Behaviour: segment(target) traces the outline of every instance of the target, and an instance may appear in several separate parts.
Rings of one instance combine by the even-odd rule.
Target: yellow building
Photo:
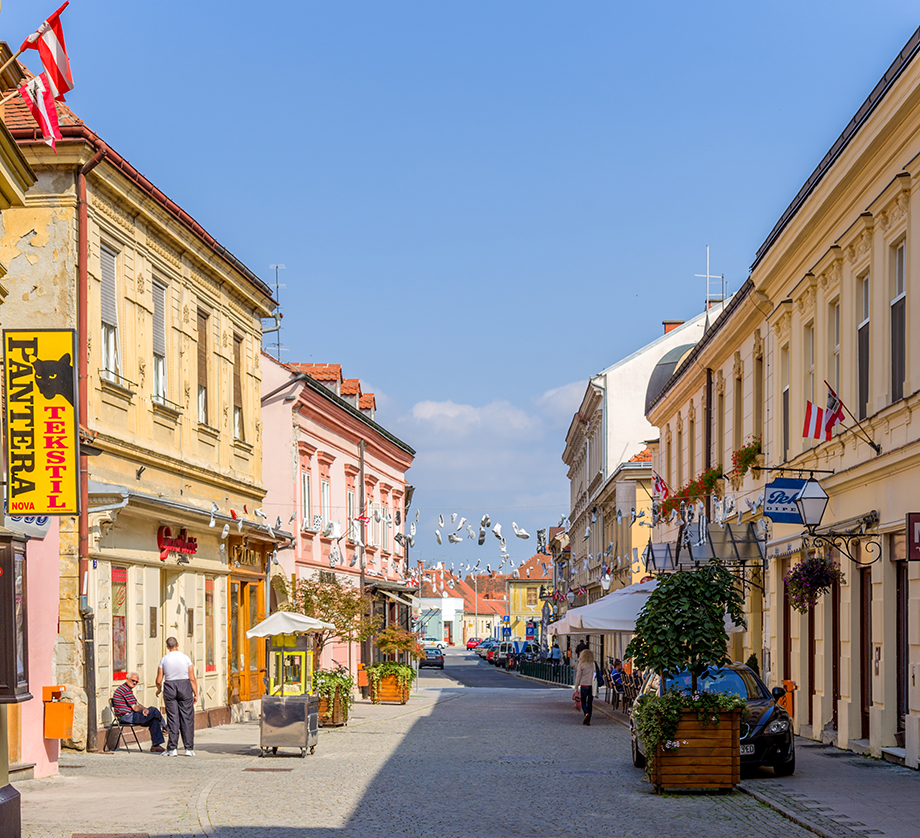
[[[275,308],[269,287],[65,106],[58,105],[61,133],[56,154],[36,136],[33,119],[19,100],[7,105],[4,119],[39,178],[21,209],[11,210],[0,238],[0,257],[16,269],[9,301],[9,321],[22,325],[76,329],[81,430],[87,475],[82,491],[82,517],[60,520],[60,630],[55,648],[56,682],[67,686],[78,702],[74,744],[94,746],[96,726],[109,719],[108,698],[131,670],[140,672],[139,701],[155,705],[154,680],[167,635],[174,635],[195,663],[201,687],[199,710],[205,723],[225,720],[263,692],[264,661],[261,644],[246,640],[245,630],[268,612],[270,550],[283,539],[265,525],[277,525],[272,509],[255,516],[263,497],[260,404],[261,320]],[[95,667],[86,665],[88,631],[95,629]]]
[[[532,624],[534,630],[533,637],[537,640],[540,636],[540,627],[545,603],[551,609],[552,605],[547,598],[552,593],[552,557],[538,553],[519,566],[517,579],[509,576],[507,581],[509,625],[513,639],[526,640],[528,624]]]

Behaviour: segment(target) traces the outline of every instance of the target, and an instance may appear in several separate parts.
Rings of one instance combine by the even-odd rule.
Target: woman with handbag
[[[579,654],[575,677],[575,689],[580,692],[581,708],[584,715],[583,725],[590,725],[593,707],[594,682],[596,678],[595,659],[590,648],[586,648]]]

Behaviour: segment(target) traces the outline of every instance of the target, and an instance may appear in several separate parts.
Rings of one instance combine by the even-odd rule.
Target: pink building
[[[280,550],[274,573],[299,579],[326,572],[349,584],[361,586],[374,597],[375,612],[388,624],[395,621],[409,628],[411,616],[408,545],[406,519],[412,491],[405,478],[414,458],[414,450],[374,421],[375,402],[373,394],[362,393],[359,379],[343,379],[340,364],[283,364],[262,352],[263,479],[268,492],[263,505],[271,518],[280,517],[295,534],[293,550]],[[340,643],[325,647],[321,664],[325,668],[340,663],[355,671],[360,660],[372,661],[373,649],[367,649],[364,659],[357,644]],[[277,593],[273,585],[272,608],[278,606]]]

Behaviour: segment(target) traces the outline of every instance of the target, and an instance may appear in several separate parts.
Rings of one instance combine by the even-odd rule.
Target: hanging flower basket
[[[814,606],[821,595],[829,591],[834,584],[844,584],[844,577],[839,563],[823,556],[814,556],[797,563],[785,576],[784,581],[791,606],[799,612],[806,613]]]

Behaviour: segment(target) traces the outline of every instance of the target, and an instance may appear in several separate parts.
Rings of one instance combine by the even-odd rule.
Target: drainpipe
[[[367,527],[364,519],[366,515],[365,474],[365,442],[363,438],[359,442],[359,484],[358,488],[359,506],[359,514],[361,530],[360,562],[360,593],[363,599],[365,592],[366,579],[365,575],[367,532]],[[369,655],[369,638],[361,640],[359,660],[363,667],[368,663]],[[362,698],[367,698],[368,692],[368,687],[361,687]],[[373,616],[373,612],[369,616]]]
[[[88,457],[81,452],[80,462],[79,545],[79,599],[83,628],[84,662],[84,689],[87,701],[87,728],[86,751],[97,751],[97,723],[94,624],[93,610],[88,605]],[[78,276],[77,297],[78,317],[77,330],[78,342],[78,425],[83,430],[88,417],[88,264],[88,218],[86,196],[86,177],[106,156],[108,148],[102,145],[93,157],[77,171],[76,178],[78,217]]]

